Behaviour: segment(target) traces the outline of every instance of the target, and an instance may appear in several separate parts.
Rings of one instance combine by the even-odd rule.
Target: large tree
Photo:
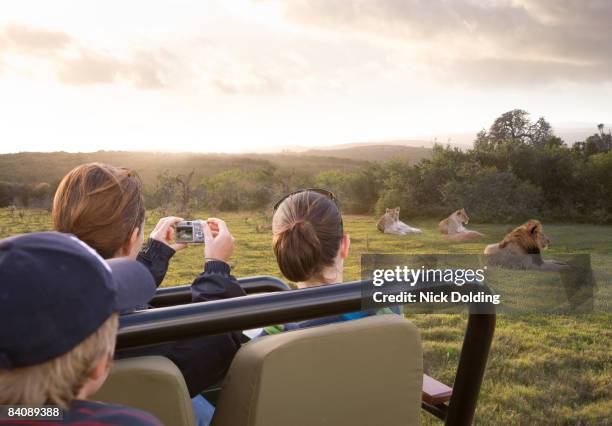
[[[496,119],[487,132],[483,130],[478,135],[475,144],[475,149],[486,150],[492,150],[508,144],[524,144],[533,146],[537,148],[544,148],[551,140],[555,141],[551,125],[541,116],[537,121],[532,122],[529,117],[529,113],[520,109],[514,109],[503,114]]]

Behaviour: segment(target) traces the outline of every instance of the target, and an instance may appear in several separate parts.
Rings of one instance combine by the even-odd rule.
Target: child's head
[[[0,329],[0,404],[55,404],[67,408],[72,400],[86,398],[97,391],[106,378],[113,355],[118,322],[118,312],[136,308],[147,303],[155,292],[155,285],[149,271],[137,262],[125,259],[105,261],[91,248],[73,236],[52,232],[45,232],[22,235],[0,241],[0,310],[4,324]]]
[[[46,403],[55,404],[67,408],[73,399],[84,399],[97,391],[106,379],[114,351],[118,322],[118,315],[114,313],[92,334],[68,352],[43,363],[31,366],[6,370],[0,369],[0,404],[30,404],[41,405]]]
[[[110,258],[124,256],[135,258],[143,239],[143,225],[145,213],[141,181],[129,170],[99,163],[91,163],[79,166],[71,170],[62,180],[54,197],[52,216],[54,229],[60,232],[71,233],[98,251],[103,258]]]
[[[342,216],[333,195],[329,191],[318,189],[309,189],[290,194],[277,204],[272,221],[273,241],[273,248],[280,269],[284,276],[295,282],[303,282],[317,280],[322,284],[335,282],[341,272],[343,260],[348,256],[349,242],[348,236],[344,236]],[[333,268],[336,272],[329,273]]]

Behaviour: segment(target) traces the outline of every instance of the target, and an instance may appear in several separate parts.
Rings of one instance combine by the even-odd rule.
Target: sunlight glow
[[[542,46],[532,45],[526,50],[468,9],[456,27],[451,14],[447,16],[425,2],[405,17],[384,2],[368,2],[367,20],[343,3],[264,0],[147,2],[143,1],[78,1],[35,2],[28,0],[3,5],[0,17],[0,120],[2,128],[1,152],[66,150],[71,151],[124,150],[243,152],[295,146],[316,146],[389,140],[450,141],[468,143],[475,133],[501,113],[514,108],[523,108],[554,123],[577,122],[589,126],[612,116],[612,81],[598,74],[592,56],[552,45],[563,38],[552,33]],[[536,22],[564,24],[549,10]],[[427,19],[449,20],[447,28],[430,26]],[[486,3],[482,15],[486,20],[498,5]],[[544,37],[548,28],[533,29]],[[524,11],[540,12],[531,6]]]

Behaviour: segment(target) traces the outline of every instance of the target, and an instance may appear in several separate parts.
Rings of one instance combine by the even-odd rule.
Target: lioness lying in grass
[[[448,240],[455,241],[465,241],[481,237],[484,235],[479,232],[467,229],[463,226],[469,222],[469,218],[464,208],[463,208],[454,212],[447,218],[441,221],[438,226],[441,233],[445,235]]]
[[[395,208],[387,208],[385,214],[378,220],[377,225],[377,229],[381,232],[388,234],[401,235],[412,234],[410,233],[419,234],[423,233],[420,229],[412,227],[406,224],[399,220],[400,206]]]

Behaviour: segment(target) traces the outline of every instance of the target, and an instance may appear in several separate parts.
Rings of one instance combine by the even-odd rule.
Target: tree
[[[597,125],[598,133],[592,135],[582,142],[576,142],[573,147],[574,150],[583,156],[587,158],[594,155],[612,150],[612,134],[610,130],[606,134],[604,130],[604,124]]]
[[[207,204],[218,210],[227,211],[234,211],[243,208],[241,196],[245,193],[243,185],[244,179],[244,173],[238,169],[230,169],[212,176],[204,179],[203,186],[207,188]]]
[[[51,188],[49,184],[45,182],[42,182],[35,185],[31,186],[30,194],[31,196],[30,203],[34,202],[34,206],[43,208],[47,208],[51,206]]]
[[[534,123],[530,121],[528,112],[520,109],[515,109],[502,114],[497,118],[491,126],[488,132],[483,130],[478,133],[474,148],[482,150],[494,150],[508,144],[526,144],[538,148],[544,148],[553,136],[552,127],[542,116]]]
[[[6,207],[12,204],[13,203],[12,190],[11,192],[12,186],[12,184],[7,182],[0,182],[0,208]]]
[[[181,174],[175,177],[176,185],[178,188],[179,193],[180,209],[181,212],[187,212],[189,205],[194,189],[191,184],[195,172],[193,169],[189,174],[185,175]]]
[[[178,192],[176,176],[171,175],[169,171],[165,169],[165,171],[157,175],[156,179],[157,181],[156,185],[150,197],[147,197],[147,204],[151,207],[158,207],[167,208],[175,202],[177,192]]]

